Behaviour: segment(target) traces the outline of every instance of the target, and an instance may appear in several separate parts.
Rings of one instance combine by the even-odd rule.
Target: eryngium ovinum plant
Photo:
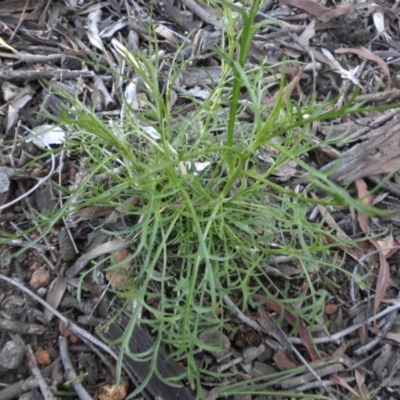
[[[209,375],[217,379],[231,376],[230,372],[219,373],[196,360],[199,348],[209,353],[221,351],[222,342],[212,345],[200,340],[202,333],[212,331],[235,334],[241,323],[232,317],[232,303],[243,313],[254,312],[256,303],[252,296],[260,293],[287,309],[309,328],[320,323],[327,291],[319,290],[333,272],[342,266],[332,264],[332,252],[342,241],[320,223],[306,219],[312,204],[349,205],[368,214],[378,211],[364,206],[329,180],[328,173],[320,172],[307,163],[307,155],[320,146],[334,142],[329,138],[317,145],[312,143],[308,127],[315,121],[327,120],[359,111],[362,107],[351,99],[343,107],[336,107],[334,99],[318,102],[314,96],[305,103],[291,100],[284,79],[268,85],[263,82],[267,71],[274,75],[274,70],[262,64],[245,68],[253,35],[264,22],[256,24],[254,20],[260,1],[253,0],[251,7],[238,8],[222,1],[227,48],[214,47],[221,61],[221,77],[202,100],[188,94],[180,94],[186,101],[172,102],[179,72],[187,66],[178,52],[168,71],[161,74],[157,47],[146,53],[130,52],[122,43],[113,42],[121,58],[135,74],[130,83],[138,87],[141,95],[128,100],[121,94],[122,110],[118,117],[103,117],[81,101],[65,93],[58,93],[74,106],[56,120],[69,131],[66,148],[86,176],[80,185],[68,193],[66,204],[50,221],[50,227],[72,211],[96,205],[114,208],[119,222],[111,230],[109,220],[101,228],[113,239],[123,239],[127,244],[128,258],[117,264],[113,255],[107,259],[108,270],[127,275],[124,283],[109,291],[131,318],[130,330],[139,322],[154,334],[154,348],[136,358],[155,358],[160,345],[165,346],[172,357],[183,357],[186,369],[183,375],[197,392],[198,399],[202,397],[201,379]],[[288,378],[287,372],[215,389],[217,393],[228,395],[250,393],[272,395],[279,382]],[[309,289],[306,293],[294,290],[288,282],[271,272],[271,268],[280,269],[275,260],[284,255],[299,271],[298,282],[307,282]],[[307,173],[310,186],[292,187],[289,181],[282,183],[273,178],[276,171],[290,162],[296,165],[299,173]],[[95,263],[81,275],[96,274],[101,263]],[[130,335],[125,334],[121,344],[121,354],[126,350]],[[267,91],[275,93],[271,105],[264,101]],[[311,190],[319,190],[319,200],[308,195]],[[134,396],[146,386],[148,379],[130,397]],[[243,23],[239,32],[236,28],[238,17]],[[241,100],[241,93],[247,93],[248,100]],[[108,177],[106,185],[98,176]],[[290,334],[296,335],[296,327]]]

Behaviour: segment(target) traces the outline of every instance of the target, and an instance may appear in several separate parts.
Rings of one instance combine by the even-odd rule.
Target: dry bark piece
[[[146,399],[151,399],[160,398],[182,400],[194,400],[195,398],[188,388],[184,386],[178,387],[172,387],[168,385],[153,373],[144,392]],[[134,328],[129,344],[130,350],[133,354],[140,354],[148,351],[154,345],[154,341],[149,332],[143,324]],[[165,379],[175,377],[181,375],[183,371],[175,361],[168,357],[165,351],[161,348],[158,353],[157,364],[158,373]],[[137,381],[133,383],[137,385],[143,382],[148,375],[151,367],[151,361],[147,361],[139,362],[125,356],[124,361],[126,365],[135,377]],[[118,319],[108,325],[106,330],[100,333],[101,336],[113,341],[118,341],[122,336],[129,323],[128,317],[121,315]],[[118,346],[112,346],[118,353],[119,351]]]
[[[74,79],[82,77],[91,77],[95,76],[94,71],[78,70],[73,71],[62,69],[45,69],[41,70],[8,70],[0,71],[0,81],[26,81],[42,79]]]
[[[16,398],[21,398],[22,394],[31,390],[39,386],[39,384],[35,377],[32,377],[25,380],[22,380],[13,384],[2,390],[0,390],[0,398],[3,400],[10,400]]]
[[[0,330],[4,330],[16,333],[32,335],[41,335],[45,333],[46,327],[42,325],[27,323],[20,321],[11,320],[5,319],[0,319]]]
[[[309,382],[315,379],[311,373],[307,372],[299,376],[293,377],[289,379],[283,383],[281,385],[283,389],[290,389],[295,387]],[[331,364],[323,367],[315,368],[315,372],[318,376],[322,377],[336,373],[344,370],[343,364],[339,363],[334,363],[336,364]]]
[[[61,259],[64,261],[69,261],[73,260],[76,256],[76,252],[68,230],[66,228],[62,228],[58,236],[58,239],[60,250]]]
[[[42,1],[43,0],[7,0],[5,1],[1,1],[0,10],[0,14],[3,15],[24,11],[31,10],[37,7]]]
[[[398,170],[400,166],[400,132],[398,129],[399,117],[395,116],[390,122],[372,132],[369,139],[359,144],[344,152],[341,159],[322,168],[323,171],[327,171],[335,165],[340,165],[330,175],[330,179],[334,180],[340,183],[347,184],[352,182],[359,178],[366,177],[377,174],[394,172]]]
[[[215,16],[211,11],[211,10],[204,5],[200,5],[197,1],[191,0],[182,0],[182,1],[186,6],[189,9],[200,18],[207,23],[213,25],[218,29],[222,29],[223,27],[221,21],[217,18]]]
[[[163,13],[166,17],[171,19],[188,33],[189,33],[200,28],[189,18],[185,15],[179,11],[179,9],[174,6],[171,0],[157,0],[156,2],[159,9],[161,13]]]

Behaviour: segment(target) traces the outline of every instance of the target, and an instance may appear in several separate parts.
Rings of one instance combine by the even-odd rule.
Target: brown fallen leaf
[[[298,367],[287,355],[283,350],[277,350],[273,356],[273,359],[280,370],[285,371],[297,368]]]
[[[129,261],[124,262],[128,257],[130,253],[126,250],[122,250],[114,255],[114,259],[116,264],[120,264],[120,267],[111,269],[106,272],[105,276],[107,281],[110,282],[111,287],[115,289],[128,279],[129,272],[131,269],[131,265]]]
[[[346,14],[355,8],[355,6],[351,5],[336,8],[332,9],[326,7],[312,0],[281,0],[284,4],[301,9],[312,15],[316,17],[321,21],[326,22],[333,18],[335,18]]]
[[[374,302],[374,314],[376,314],[380,304],[384,296],[389,285],[390,273],[390,269],[387,261],[386,260],[385,255],[383,251],[379,251],[379,270],[376,285],[375,295]],[[357,189],[358,197],[362,199],[362,203],[365,205],[371,205],[372,201],[370,196],[367,196],[368,192],[366,182],[362,179],[357,179],[355,182]],[[360,213],[359,212],[358,219],[361,228],[366,235],[368,234],[368,217]],[[373,239],[368,240],[374,245],[377,250],[381,250],[382,248],[378,241]]]
[[[71,213],[69,217],[75,219],[79,218],[83,220],[96,218],[106,216],[110,214],[114,211],[114,208],[109,207],[95,206],[90,206]]]
[[[67,282],[63,277],[57,276],[52,282],[49,289],[47,293],[46,299],[47,303],[57,310],[60,303],[67,287]],[[54,314],[50,310],[46,308],[44,311],[44,321],[47,325],[52,319]]]
[[[336,374],[332,375],[331,374],[331,379],[336,382],[355,396],[356,399],[359,399],[360,397],[359,393],[358,393],[351,387],[345,382],[343,378]]]
[[[284,319],[292,325],[297,327],[300,337],[309,354],[312,361],[316,361],[321,359],[313,346],[311,339],[310,334],[308,330],[293,314],[286,310],[282,310],[282,308],[277,303],[270,299],[267,299],[264,295],[254,294],[252,297],[257,301],[264,301],[266,307],[280,314],[283,312],[284,316]]]
[[[2,1],[0,15],[5,14],[10,14],[16,12],[20,12],[25,10],[31,10],[39,6],[41,2],[39,1],[41,0],[4,0],[6,1]]]

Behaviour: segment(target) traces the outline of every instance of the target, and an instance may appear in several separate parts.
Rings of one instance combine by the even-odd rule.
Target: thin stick
[[[362,327],[365,326],[365,322],[357,324],[356,324],[337,333],[329,337],[327,336],[313,339],[314,343],[319,344],[333,342],[335,342]],[[373,322],[377,319],[381,318],[386,315],[392,312],[400,309],[400,303],[397,303],[392,306],[386,308],[379,313],[375,316],[371,316],[366,322],[368,324]],[[302,344],[302,340],[300,338],[290,337],[289,341],[294,344]]]
[[[66,337],[60,336],[59,339],[60,356],[64,367],[66,377],[69,381],[73,381],[72,384],[73,387],[80,400],[93,400],[93,399],[84,388],[82,384],[77,380],[77,375],[73,367],[68,351],[68,346]]]
[[[29,366],[36,380],[37,380],[43,396],[45,400],[56,400],[56,398],[51,391],[45,380],[42,375],[39,368],[38,367],[36,359],[32,349],[30,345],[26,345],[26,353]]]

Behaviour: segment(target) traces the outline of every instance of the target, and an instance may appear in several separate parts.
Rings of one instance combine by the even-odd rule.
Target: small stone
[[[37,361],[37,363],[41,366],[46,366],[51,364],[51,358],[49,352],[42,348],[43,347],[38,347],[38,348],[35,354]]]
[[[128,393],[128,391],[129,385],[127,381],[122,381],[119,386],[108,384],[102,386],[98,388],[98,399],[101,400],[121,400],[125,399]]]
[[[77,254],[76,253],[75,248],[71,239],[68,231],[66,228],[62,228],[60,232],[59,231],[58,242],[59,242],[61,259],[64,261],[70,261],[76,258]]]
[[[253,368],[250,373],[252,377],[266,377],[266,376],[274,374],[278,372],[275,368],[268,364],[258,362],[254,362]]]
[[[25,354],[25,349],[23,343],[19,344],[12,341],[7,341],[4,346],[0,353],[0,367],[9,370],[13,370],[17,368],[22,364]]]
[[[44,287],[49,285],[50,281],[50,275],[48,271],[44,268],[40,268],[34,272],[30,281],[30,285],[33,289],[37,290],[39,288]]]
[[[261,345],[257,347],[253,346],[250,347],[245,349],[243,352],[243,356],[245,361],[245,363],[249,363],[260,356],[264,351],[265,349],[265,347],[262,343]]]
[[[222,357],[227,354],[230,350],[231,343],[228,337],[221,332],[217,331],[214,329],[208,329],[200,334],[199,339],[203,344],[210,346],[216,349],[209,352],[217,358]]]

